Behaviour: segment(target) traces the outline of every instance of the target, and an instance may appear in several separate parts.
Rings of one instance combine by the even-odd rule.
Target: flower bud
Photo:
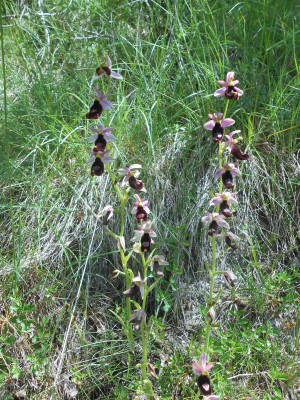
[[[236,286],[235,285],[235,281],[237,280],[237,277],[232,273],[234,272],[229,271],[225,271],[224,273],[224,277],[228,284],[232,287]]]

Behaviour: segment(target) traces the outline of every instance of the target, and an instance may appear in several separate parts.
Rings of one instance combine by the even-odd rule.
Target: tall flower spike
[[[102,114],[103,110],[107,110],[111,108],[112,107],[112,103],[106,99],[109,95],[110,94],[105,94],[105,95],[99,90],[95,88],[94,89],[96,95],[93,103],[90,107],[90,111],[86,114],[86,118],[89,119],[98,119],[101,115]]]
[[[219,112],[220,113],[208,114],[210,120],[204,124],[204,128],[208,130],[212,131],[212,135],[214,143],[215,142],[219,142],[222,140],[224,133],[224,128],[228,127],[234,124],[235,122],[233,119],[229,118],[222,119],[223,115],[223,114]]]
[[[112,70],[112,63],[110,58],[107,54],[106,59],[106,64],[100,66],[96,69],[96,73],[97,75],[93,77],[93,80],[96,80],[100,78],[101,76],[106,75],[107,75],[118,80],[122,80],[124,78],[120,74]]]
[[[240,83],[239,82],[238,80],[234,80],[234,72],[232,71],[228,72],[226,77],[226,81],[218,80],[218,83],[222,86],[224,86],[222,88],[217,90],[214,92],[214,96],[218,97],[220,96],[224,96],[228,99],[234,100],[238,100],[239,97],[243,95],[243,91],[235,86]]]

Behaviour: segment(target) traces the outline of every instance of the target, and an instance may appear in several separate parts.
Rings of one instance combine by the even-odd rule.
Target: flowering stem
[[[7,105],[7,84],[6,77],[5,58],[4,39],[3,24],[4,10],[4,6],[2,9],[2,3],[1,1],[0,8],[0,16],[1,20],[0,23],[1,43],[1,47],[2,65],[3,85],[3,90],[4,110],[4,126],[5,138],[7,138],[8,126]]]
[[[219,168],[221,168],[223,163],[222,164],[222,159],[223,151],[222,142],[220,141],[218,145],[219,145],[218,150],[218,156]],[[223,119],[227,118],[226,117],[227,110],[228,110],[229,101],[227,98],[225,105],[225,109],[223,115]],[[223,183],[221,178],[220,181],[220,192],[218,193],[222,193],[222,189]]]
[[[208,308],[212,307],[213,305],[213,300],[214,282],[214,278],[216,274],[216,239],[214,236],[211,238],[212,252],[212,264],[210,274],[210,286],[208,304]],[[209,314],[207,311],[206,320],[205,341],[203,354],[207,354],[208,352],[210,335],[211,331],[211,323]]]
[[[142,310],[145,311],[147,295],[147,280],[145,280],[147,278],[147,264],[145,258],[144,253],[142,253],[141,256],[143,268],[143,278],[145,281],[144,282],[144,293],[142,305]]]
[[[120,202],[120,233],[119,237],[123,237],[125,230],[125,209],[128,198],[127,193],[123,195],[120,189],[115,183],[116,179],[108,164],[106,164],[106,169],[108,173],[119,198]],[[133,349],[133,332],[132,327],[129,321],[131,317],[132,310],[131,309],[131,302],[130,298],[126,298],[126,316],[128,325],[127,328],[127,337],[129,344],[130,351],[134,350]],[[131,282],[131,275],[127,267],[128,258],[126,258],[123,249],[119,246],[119,251],[123,270],[125,271],[126,290],[130,288]],[[128,359],[128,363],[130,366],[130,361],[131,357],[129,352]]]
[[[214,307],[213,295],[214,289],[214,282],[216,274],[217,258],[217,245],[215,236],[211,236],[212,256],[212,261],[210,273],[210,286],[208,304],[208,310],[212,307]],[[205,341],[203,354],[207,354],[209,347],[209,342],[211,331],[211,321],[209,311],[207,311],[206,318]],[[218,144],[218,163],[220,169],[223,164],[223,148],[221,140]],[[225,120],[229,104],[229,100],[227,99],[223,116]],[[219,193],[222,193],[223,185],[222,178],[220,178]],[[217,206],[216,212],[218,213],[220,206]]]
[[[126,314],[128,326],[127,327],[127,336],[129,344],[129,347],[132,352],[133,349],[133,332],[132,327],[129,321],[131,317],[132,310],[131,309],[131,299],[128,297],[126,297]],[[122,249],[120,247],[120,254],[122,262],[122,266],[125,273],[125,277],[126,285],[125,289],[126,289],[130,288],[131,282],[131,275],[127,267],[127,260]],[[128,357],[130,358],[130,354]]]
[[[228,109],[229,101],[229,99],[226,99],[225,108],[223,115],[223,119],[227,118],[226,117],[226,114]]]
[[[115,182],[116,182],[116,179],[113,173],[110,168],[109,164],[106,164],[106,170],[108,173],[115,189],[117,193],[120,200],[123,201],[124,197],[121,192],[119,188]]]
[[[10,153],[10,148],[8,138],[8,119],[7,96],[7,90],[6,67],[4,41],[4,33],[3,24],[5,13],[4,6],[4,2],[0,1],[0,27],[1,57],[1,61],[3,84],[3,98],[4,120],[4,132],[3,147],[5,152],[7,156],[7,167],[9,172],[8,174],[9,180],[12,176],[11,170]],[[13,186],[9,185],[10,201],[10,210],[11,226],[13,242],[15,239],[15,228],[14,219],[13,198],[12,187]],[[16,253],[15,249],[16,247],[14,244],[12,252],[14,263],[16,259]],[[18,288],[19,276],[19,272],[16,268],[16,284]]]

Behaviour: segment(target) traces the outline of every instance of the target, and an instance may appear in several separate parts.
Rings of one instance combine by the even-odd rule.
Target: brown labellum
[[[250,156],[249,154],[243,154],[240,149],[236,146],[233,146],[232,150],[231,148],[231,153],[236,159],[241,160],[248,160]]]
[[[104,165],[101,159],[102,158],[97,157],[91,167],[91,176],[101,176],[104,172]]]
[[[204,396],[208,396],[212,394],[212,389],[209,377],[207,375],[201,374],[203,375],[200,375],[197,381],[198,387],[200,391]]]
[[[90,108],[90,111],[86,114],[86,118],[89,119],[97,119],[101,116],[103,109],[103,108],[99,100],[96,99]]]

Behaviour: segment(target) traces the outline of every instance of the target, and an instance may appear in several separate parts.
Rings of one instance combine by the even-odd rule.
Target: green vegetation
[[[1,14],[0,131],[1,143],[0,164],[0,274],[0,400],[20,399],[23,390],[27,399],[139,399],[141,347],[140,334],[136,332],[131,366],[127,365],[129,346],[117,315],[122,316],[123,279],[110,280],[113,270],[121,268],[115,239],[105,235],[97,216],[106,204],[117,205],[117,199],[106,176],[92,179],[87,164],[91,123],[84,118],[90,106],[91,80],[97,67],[109,53],[114,67],[125,77],[122,82],[104,81],[114,107],[100,118],[102,125],[112,125],[119,142],[114,151],[113,169],[141,162],[150,207],[157,225],[157,246],[169,262],[162,281],[151,294],[147,312],[153,318],[149,341],[149,360],[153,367],[153,385],[157,398],[163,400],[200,398],[190,364],[199,358],[204,336],[205,307],[209,286],[206,266],[211,256],[209,240],[201,222],[215,184],[213,176],[218,157],[209,132],[203,128],[208,113],[222,111],[224,103],[216,110],[217,99],[211,96],[228,71],[235,71],[245,95],[226,114],[233,117],[244,138],[243,148],[252,156],[241,168],[243,175],[238,187],[237,233],[243,240],[235,253],[223,248],[218,255],[218,270],[233,270],[238,279],[235,298],[221,278],[216,280],[215,290],[222,288],[210,344],[211,360],[217,362],[212,371],[212,385],[221,399],[264,400],[297,399],[300,391],[299,371],[300,161],[300,141],[298,117],[300,113],[299,4],[297,0],[226,1],[222,0],[135,1],[77,0],[3,0]],[[134,235],[130,201],[126,218],[126,241]],[[112,220],[112,227],[119,227],[117,211]]]

